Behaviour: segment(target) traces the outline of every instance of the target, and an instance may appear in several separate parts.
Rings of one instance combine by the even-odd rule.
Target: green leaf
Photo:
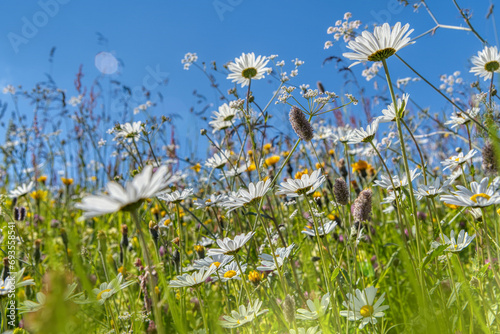
[[[429,263],[430,262],[443,253],[445,249],[449,247],[449,245],[445,244],[443,245],[441,245],[431,251],[431,253],[424,258],[421,267],[422,269],[426,267]]]

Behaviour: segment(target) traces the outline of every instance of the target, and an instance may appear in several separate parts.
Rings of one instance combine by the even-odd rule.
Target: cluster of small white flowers
[[[137,321],[145,322],[150,321],[150,317],[151,313],[149,311],[148,313],[144,312],[142,313],[138,313],[135,319]]]
[[[358,100],[351,94],[346,93],[345,96],[351,101],[352,101],[353,104],[356,105],[358,104]]]
[[[98,141],[98,147],[104,147],[102,146],[106,145],[106,140],[102,138]]]
[[[3,88],[3,94],[10,94],[14,95],[16,91],[15,87],[11,85],[7,85],[7,86]]]
[[[307,89],[307,91],[302,90],[301,94],[304,98],[309,99],[317,97],[319,95],[319,91],[317,90]]]
[[[335,26],[332,26],[327,29],[327,34],[332,34],[335,41],[340,40],[343,36],[344,42],[348,42],[352,40],[357,36],[355,30],[359,28],[361,24],[361,20],[357,20],[349,22],[349,20],[353,15],[349,12],[344,13],[344,21],[340,20],[336,20]],[[333,46],[333,41],[326,41],[324,48],[327,49]]]
[[[130,313],[125,311],[124,313],[118,316],[118,319],[123,321],[127,321],[130,320],[131,316],[131,314]]]
[[[279,56],[277,55],[272,55],[268,57],[269,60],[273,60],[277,58]]]
[[[148,107],[151,107],[153,105],[151,101],[148,101],[144,104],[142,104],[135,108],[134,109],[134,115],[138,114],[142,111],[146,111]]]
[[[460,71],[456,71],[451,75],[444,75],[446,74],[441,75],[440,79],[442,83],[439,88],[449,94],[453,94],[454,90],[454,85],[457,84],[459,85],[463,83],[463,79],[460,77]]]
[[[275,66],[282,67],[285,65],[285,61],[283,60],[279,61],[275,64],[277,65]]]
[[[229,102],[229,107],[235,109],[243,109],[243,107],[245,102],[246,101],[242,99],[238,99]]]
[[[420,81],[421,79],[417,77],[414,78],[408,77],[404,78],[402,78],[397,80],[396,83],[398,89],[402,88],[401,87],[405,88],[406,86],[409,82],[413,82]]]
[[[184,64],[184,68],[185,70],[189,70],[190,66],[199,59],[196,53],[186,53],[184,57],[185,58],[181,60],[181,63]]]
[[[277,100],[275,103],[277,104],[282,103],[286,104],[287,100],[292,97],[291,93],[295,90],[296,87],[290,86],[283,86],[279,95],[278,96]]]
[[[367,68],[362,71],[362,76],[365,77],[366,80],[369,81],[377,75],[381,67],[382,69],[383,65],[381,62],[373,62],[371,66],[372,67]]]
[[[477,94],[473,97],[474,101],[476,104],[484,103],[483,104],[487,102],[488,93],[486,92],[482,92]]]
[[[76,106],[82,103],[83,95],[81,94],[76,97],[74,96],[69,99],[68,103],[72,106]]]

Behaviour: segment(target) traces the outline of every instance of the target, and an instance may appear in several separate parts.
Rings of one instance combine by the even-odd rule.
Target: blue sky
[[[177,128],[189,136],[196,135],[205,123],[189,114],[189,108],[196,102],[191,93],[197,89],[213,100],[215,110],[218,102],[202,73],[196,70],[184,71],[180,62],[186,52],[196,52],[201,60],[209,62],[216,60],[219,66],[246,52],[266,55],[277,54],[290,65],[290,60],[297,58],[305,61],[298,76],[292,83],[298,85],[306,83],[314,87],[317,81],[322,81],[327,89],[343,93],[342,81],[333,64],[322,65],[325,58],[334,55],[339,56],[346,51],[344,42],[340,41],[327,51],[322,46],[331,37],[325,31],[348,11],[368,25],[387,22],[393,25],[399,21],[410,24],[415,30],[414,37],[433,27],[434,23],[422,8],[416,14],[411,7],[400,6],[396,0],[305,1],[252,1],[248,0],[184,1],[111,1],[43,0],[36,1],[2,1],[0,13],[0,87],[10,84],[31,88],[36,82],[44,79],[44,73],[50,73],[58,85],[72,95],[75,76],[81,63],[85,74],[84,83],[88,85],[101,73],[95,67],[95,55],[104,51],[111,53],[124,64],[118,69],[119,74],[107,75],[107,79],[118,78],[132,87],[139,87],[153,69],[169,79],[169,85],[160,89],[166,101],[156,109],[157,113],[179,113],[184,119],[177,122]],[[468,59],[482,49],[481,42],[470,33],[453,30],[439,29],[435,35],[419,39],[415,45],[403,49],[399,54],[433,82],[439,85],[439,75],[460,70],[465,78],[470,78]],[[473,8],[475,28],[493,45],[497,45],[492,20],[484,20],[491,1],[460,0],[462,8]],[[434,0],[429,4],[440,23],[465,26],[452,1]],[[422,84],[414,84],[411,95],[426,106],[441,108],[445,105],[440,97]],[[412,76],[393,56],[389,62],[394,78]],[[259,81],[254,89],[263,94],[260,101],[265,102],[277,85]],[[220,75],[218,79],[223,91],[233,86]],[[283,107],[274,107],[269,111],[283,117]],[[48,62],[51,47],[56,47],[53,64]],[[107,43],[99,43],[97,33],[107,38]],[[353,70],[360,76],[363,67],[358,65]],[[30,111],[28,106],[24,111],[29,115]],[[365,83],[370,88],[372,83]]]

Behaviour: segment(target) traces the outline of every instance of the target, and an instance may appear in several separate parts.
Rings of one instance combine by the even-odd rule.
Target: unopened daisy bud
[[[39,264],[41,259],[41,239],[36,239],[34,243],[35,247],[34,251],[33,256],[34,259],[36,264]]]
[[[26,211],[25,207],[15,207],[14,210],[14,220],[19,221],[24,221],[24,220],[26,216]]]
[[[206,134],[207,132],[207,130],[206,129],[202,129],[201,128],[200,133],[202,136]]]
[[[321,81],[318,81],[317,84],[318,91],[323,94],[324,92],[325,94],[325,90],[323,85]]]
[[[343,178],[337,178],[335,181],[333,189],[333,194],[334,192],[335,199],[339,204],[343,205],[347,205],[349,201],[349,190],[347,184]]]
[[[106,235],[104,231],[99,231],[97,236],[98,240],[98,249],[102,254],[106,254],[107,248],[107,239]]]
[[[3,264],[4,266],[2,272],[2,280],[5,281],[10,274],[9,263],[9,258],[7,257],[6,256],[3,260]]]
[[[348,175],[348,171],[346,167],[345,159],[343,158],[338,161],[337,166],[339,169],[341,175],[345,180]]]
[[[289,295],[287,295],[283,303],[283,311],[285,319],[288,323],[293,324],[295,320],[295,301],[293,297]]]
[[[263,274],[255,270],[254,270],[250,272],[248,276],[249,281],[253,283],[254,285],[258,285],[261,281],[263,277]]]
[[[202,245],[195,245],[194,248],[197,254],[199,259],[203,259],[205,256],[205,247]]]
[[[298,137],[306,141],[310,141],[313,137],[313,133],[314,131],[311,125],[305,116],[301,109],[293,105],[289,114],[289,118],[291,125]]]
[[[364,189],[359,195],[354,202],[353,216],[355,220],[361,222],[369,220],[371,216],[372,198],[372,193],[371,189]]]
[[[122,238],[120,244],[123,249],[125,249],[127,248],[129,244],[128,233],[128,226],[124,224],[121,227]]]
[[[487,142],[483,148],[482,155],[482,166],[483,170],[486,175],[496,175],[498,170],[497,166],[497,162],[496,158],[493,144],[491,142]]]

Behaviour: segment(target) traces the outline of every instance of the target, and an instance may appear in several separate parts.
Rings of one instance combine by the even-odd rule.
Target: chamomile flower
[[[479,51],[477,56],[473,56],[471,60],[474,66],[471,68],[470,72],[474,73],[477,76],[483,77],[485,81],[492,78],[494,72],[500,73],[500,53],[496,46],[492,47],[487,46],[481,51]]]
[[[308,310],[300,308],[297,310],[296,319],[303,320],[315,320],[319,318],[324,315],[327,311],[329,307],[330,299],[330,293],[326,293],[321,299],[321,303],[315,302],[309,299],[307,301]]]
[[[457,155],[451,157],[443,161],[441,161],[441,164],[446,168],[443,168],[443,171],[449,168],[453,169],[463,164],[472,158],[477,152],[475,149],[471,149],[465,156],[463,152],[461,152]]]
[[[199,270],[204,268],[208,268],[213,264],[218,268],[222,268],[232,261],[233,261],[234,257],[231,255],[221,254],[217,254],[219,255],[207,256],[202,259],[196,260],[194,262],[193,268]]]
[[[401,180],[398,175],[392,176],[392,183],[391,181],[391,177],[386,175],[387,174],[381,174],[380,176],[380,180],[376,180],[374,183],[375,186],[379,186],[388,190],[392,190],[393,188],[393,182],[396,189],[396,190],[407,185],[408,185],[408,180],[406,175],[405,174]],[[419,173],[418,169],[414,169],[414,170],[410,172],[411,181],[412,181],[419,176],[420,176],[420,171]]]
[[[171,280],[169,286],[174,288],[191,287],[195,287],[202,284],[217,270],[217,265],[213,264],[208,268],[203,268],[196,272],[191,274],[186,273],[181,276],[177,276],[175,280]]]
[[[210,197],[205,200],[195,200],[194,203],[197,209],[204,209],[215,206],[219,206],[227,200],[227,195],[223,194],[218,195],[212,194],[211,193]]]
[[[254,204],[258,202],[261,198],[265,196],[270,189],[271,182],[270,178],[265,181],[260,181],[255,184],[249,182],[248,189],[240,188],[237,193],[230,194],[227,199],[222,205],[230,212],[238,208]]]
[[[308,195],[313,193],[324,183],[326,179],[324,175],[322,175],[322,169],[320,168],[309,175],[306,173],[302,175],[300,179],[293,179],[289,178],[284,182],[280,183],[280,187],[276,193],[278,195],[285,195],[290,198],[298,197],[302,195]]]
[[[0,278],[0,296],[5,296],[15,289],[15,278],[11,277],[12,276],[7,276],[5,280],[4,280]]]
[[[280,267],[284,264],[284,261],[290,256],[292,249],[296,246],[293,243],[287,247],[282,247],[275,249],[276,261],[275,263],[273,256],[268,254],[260,254],[259,257],[261,261],[261,265],[256,270],[263,271],[272,271],[277,269],[277,266]]]
[[[121,124],[115,129],[115,136],[114,141],[125,139],[130,143],[131,143],[140,139],[144,124],[140,121],[137,121],[137,122]]]
[[[223,239],[218,239],[216,241],[220,248],[216,249],[209,249],[207,253],[208,256],[216,255],[221,254],[233,255],[237,253],[253,236],[256,232],[250,232],[247,234],[242,234],[235,236],[234,240],[227,237]]]
[[[431,185],[421,185],[417,188],[419,189],[414,190],[414,193],[417,198],[417,200],[421,200],[423,198],[432,198],[447,191],[450,185],[450,181],[445,181],[442,186],[440,178],[436,178],[433,184]]]
[[[296,332],[294,329],[290,329],[290,334],[321,334],[322,332],[323,331],[319,330],[319,326],[314,326],[316,327],[310,327],[306,329],[301,327],[296,329],[298,330]]]
[[[90,195],[83,198],[81,202],[76,204],[75,207],[84,211],[84,218],[89,218],[102,215],[135,208],[145,199],[156,196],[160,192],[164,190],[170,183],[174,182],[178,179],[169,174],[166,166],[162,166],[153,173],[153,166],[147,165],[142,172],[137,175],[130,181],[126,183],[125,187],[113,181],[108,183],[106,187],[106,193],[98,195]]]
[[[447,125],[451,125],[451,128],[454,128],[458,126],[467,124],[479,114],[480,108],[474,107],[473,108],[465,110],[464,112],[460,111],[454,112],[450,117],[450,119],[443,124]]]
[[[494,183],[488,187],[489,179],[486,177],[481,180],[480,184],[474,181],[470,183],[470,190],[460,184],[456,186],[459,190],[452,192],[452,195],[444,195],[440,197],[440,200],[448,204],[456,205],[462,207],[471,207],[476,208],[481,207],[485,207],[493,205],[500,204],[500,193],[498,193],[498,185]]]
[[[209,125],[213,128],[212,133],[214,134],[219,131],[224,130],[232,126],[232,122],[231,121],[215,120],[214,120],[209,122]]]
[[[235,59],[235,61],[228,64],[228,68],[231,72],[226,79],[230,79],[243,87],[248,86],[251,80],[258,80],[264,78],[264,74],[270,69],[265,67],[269,60],[264,56],[259,56],[256,58],[254,52],[246,54],[242,53],[241,57]]]
[[[346,125],[341,127],[337,127],[332,137],[335,143],[339,141],[344,144],[350,142],[354,135],[354,130],[348,125]]]
[[[120,272],[112,281],[108,283],[104,282],[97,288],[93,289],[93,294],[94,292],[96,302],[101,305],[105,303],[107,299],[108,299],[118,292],[135,283],[135,281],[129,281],[122,284],[123,277]]]
[[[159,195],[158,196],[159,199],[163,200],[168,203],[178,203],[185,199],[189,197],[193,194],[193,189],[191,188],[187,188],[189,189],[185,189],[181,192],[180,193],[177,189],[173,192],[169,193],[163,193]]]
[[[262,301],[256,299],[253,304],[253,305],[249,303],[248,307],[241,305],[239,306],[238,311],[233,310],[231,313],[231,316],[224,315],[223,320],[218,323],[225,328],[236,328],[244,325],[253,321],[254,319],[268,311],[267,309],[260,311],[262,305]]]
[[[320,223],[318,227],[317,226],[318,234],[321,237],[330,234],[337,225],[337,223],[333,221],[328,221],[322,225]],[[308,235],[315,238],[316,234],[314,228],[307,225],[303,230],[301,233]]]
[[[347,292],[348,301],[342,304],[349,309],[346,311],[340,311],[340,315],[346,317],[350,321],[356,321],[361,320],[361,323],[358,328],[361,329],[368,323],[375,324],[377,323],[377,319],[386,315],[382,312],[390,307],[386,305],[380,305],[385,301],[384,297],[385,293],[381,295],[379,299],[374,303],[377,290],[375,287],[369,287],[361,291],[356,288],[355,296]]]
[[[230,121],[234,119],[234,118],[238,116],[238,111],[239,110],[231,107],[226,103],[225,103],[219,107],[218,110],[219,111],[215,111],[211,112],[213,113],[212,119],[222,121]],[[211,124],[211,122],[208,123]]]
[[[17,197],[21,197],[29,193],[30,193],[34,186],[34,182],[32,181],[27,184],[23,184],[14,189],[10,191],[9,196],[12,198]]]
[[[351,67],[365,61],[381,61],[388,58],[404,47],[414,43],[409,41],[411,40],[409,36],[413,31],[413,29],[409,30],[409,24],[402,26],[400,22],[397,22],[391,31],[391,29],[388,23],[385,23],[381,26],[375,27],[373,34],[367,31],[363,31],[361,35],[356,37],[355,40],[348,43],[347,47],[355,52],[343,53],[343,57],[357,61],[348,67]]]
[[[205,165],[209,168],[215,169],[219,169],[223,168],[228,161],[228,157],[229,157],[231,153],[227,150],[223,150],[222,152],[214,154],[214,156],[206,161]]]
[[[477,235],[469,236],[468,234],[465,230],[461,230],[459,233],[458,237],[455,241],[455,232],[453,229],[450,233],[450,238],[443,234],[442,236],[444,244],[448,244],[450,246],[444,250],[450,252],[459,252],[465,248],[473,241],[476,236]]]
[[[402,98],[398,98],[397,101],[397,107],[395,108],[393,103],[392,103],[386,107],[388,108],[382,110],[383,116],[378,117],[377,120],[378,119],[380,123],[391,122],[395,122],[398,112],[401,117],[403,117],[406,110],[406,106],[408,105],[409,94],[404,94]]]
[[[244,273],[240,272],[238,265],[236,262],[231,262],[231,263],[219,269],[218,272],[219,275],[214,277],[214,279],[218,280],[219,276],[222,282],[224,282],[235,279],[237,280],[241,280],[241,276],[245,274],[247,268],[247,264],[241,264],[241,268],[243,272]]]
[[[349,144],[355,144],[363,142],[365,143],[370,142],[374,139],[379,124],[379,120],[375,119],[371,124],[367,126],[365,131],[363,128],[353,130],[351,137],[348,143]]]

